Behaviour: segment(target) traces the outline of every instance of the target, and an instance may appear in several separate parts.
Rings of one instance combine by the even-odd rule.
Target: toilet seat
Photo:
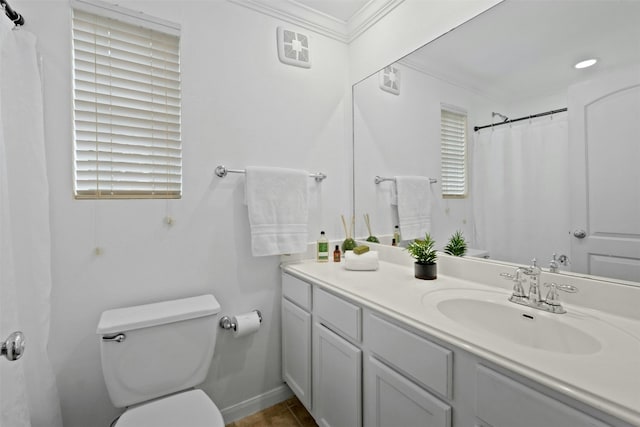
[[[176,394],[134,407],[127,409],[118,420],[114,427],[174,427],[178,426],[191,427],[224,427],[224,420],[219,410],[216,406],[202,390],[194,389]]]

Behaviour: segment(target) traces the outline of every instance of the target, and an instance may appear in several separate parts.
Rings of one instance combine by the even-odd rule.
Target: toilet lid
[[[197,389],[180,393],[127,409],[118,420],[115,427],[174,427],[178,426],[191,427],[224,427],[224,421],[220,412],[216,406],[202,390]]]

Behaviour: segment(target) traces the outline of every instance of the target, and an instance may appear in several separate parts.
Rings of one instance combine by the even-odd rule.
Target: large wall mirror
[[[424,176],[438,181],[430,185],[431,233],[440,248],[456,230],[461,230],[476,254],[488,254],[491,259],[527,265],[535,257],[541,267],[548,267],[554,253],[561,272],[593,275],[640,284],[640,24],[640,1],[545,1],[505,0],[482,14],[354,85],[354,206],[356,218],[369,214],[373,235],[390,236],[398,219],[391,199],[394,176]],[[466,194],[462,197],[442,197],[442,178],[447,155],[441,153],[442,111],[450,111],[466,118]],[[598,63],[588,68],[576,69],[573,64],[593,57]],[[369,232],[361,225],[355,235],[366,236]],[[391,179],[376,182],[375,176]]]

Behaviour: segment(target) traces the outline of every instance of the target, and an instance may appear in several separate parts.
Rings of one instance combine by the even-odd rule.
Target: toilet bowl
[[[201,390],[193,388],[205,380],[214,351],[220,305],[212,294],[194,297],[109,310],[102,313],[97,330],[100,340],[102,371],[110,398],[115,407],[127,407],[123,414],[113,423],[111,427],[224,427],[223,417],[213,401]]]

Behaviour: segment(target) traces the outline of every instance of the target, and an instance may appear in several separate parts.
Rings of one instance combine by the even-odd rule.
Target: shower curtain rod
[[[558,113],[567,111],[567,108],[560,108],[562,109],[553,110],[541,113],[531,115],[514,119],[510,119],[503,122],[492,124],[481,126],[474,126],[474,132],[481,129],[498,126],[519,121],[534,118],[550,115]]]
[[[7,2],[6,0],[0,0],[0,4],[4,10],[7,17],[13,22],[15,26],[20,26],[24,25],[24,20],[23,16],[11,8],[11,7]]]

